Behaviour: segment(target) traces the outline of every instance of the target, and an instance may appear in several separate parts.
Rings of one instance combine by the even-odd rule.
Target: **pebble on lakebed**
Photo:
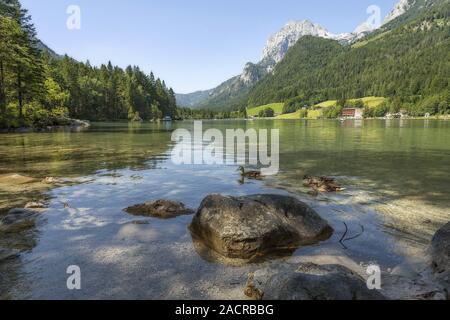
[[[147,202],[142,204],[138,204],[124,209],[124,211],[132,215],[139,216],[156,217],[154,218],[168,219],[177,217],[183,215],[189,215],[194,213],[194,211],[186,207],[183,203],[174,201],[164,200],[155,200],[157,201]]]

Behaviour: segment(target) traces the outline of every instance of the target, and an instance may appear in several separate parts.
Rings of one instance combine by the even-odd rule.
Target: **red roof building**
[[[342,111],[341,116],[344,118],[358,119],[362,119],[363,117],[364,110],[360,108],[344,108]]]

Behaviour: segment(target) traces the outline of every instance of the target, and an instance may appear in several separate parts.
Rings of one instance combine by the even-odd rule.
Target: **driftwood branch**
[[[342,237],[339,241],[339,242],[346,250],[347,248],[344,243],[345,241],[345,239],[348,233],[348,227],[346,223],[344,221],[343,223],[345,227],[345,231]]]
[[[358,234],[352,237],[348,238],[347,238],[343,241],[348,241],[356,239],[360,237],[364,234],[365,230],[364,226],[362,225],[360,225],[361,228],[361,232]]]
[[[348,248],[345,244],[346,241],[349,241],[354,240],[362,236],[365,232],[365,230],[364,226],[360,224],[361,230],[361,232],[354,236],[348,237],[347,237],[349,230],[347,223],[343,222],[343,223],[345,227],[345,231],[339,242],[343,247],[344,249],[348,249]]]

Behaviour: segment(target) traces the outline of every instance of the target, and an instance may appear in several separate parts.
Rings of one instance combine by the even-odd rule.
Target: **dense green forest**
[[[0,0],[0,127],[41,126],[61,124],[69,117],[94,121],[105,120],[132,120],[161,118],[165,116],[177,117],[177,110],[174,92],[161,80],[154,77],[153,73],[147,75],[137,67],[128,67],[124,70],[109,63],[98,67],[91,66],[89,62],[81,63],[67,56],[58,57],[45,50],[41,51],[34,26],[29,15],[18,0]]]
[[[243,107],[235,111],[226,110],[220,111],[215,110],[217,109],[202,109],[180,108],[178,110],[178,117],[182,119],[230,119],[247,118],[247,108]]]
[[[128,67],[124,70],[109,63],[98,68],[92,66],[88,63],[80,63],[66,56],[62,60],[49,59],[48,64],[52,78],[68,92],[67,105],[71,116],[82,119],[97,120],[149,119],[160,119],[165,116],[175,117],[177,113],[175,98],[173,90],[167,88],[164,82],[154,77],[153,73],[147,75],[137,67]]]
[[[275,102],[288,102],[290,113],[306,105],[311,106],[321,101],[356,98],[368,96],[383,96],[389,98],[382,108],[388,110],[403,108],[407,109],[411,115],[438,114],[450,113],[450,3],[444,0],[440,5],[420,11],[416,16],[400,23],[395,22],[388,28],[384,28],[365,39],[350,46],[341,46],[337,41],[311,37],[304,37],[293,47],[289,51],[286,56],[277,66],[274,72],[258,83],[245,98],[235,104],[239,107],[243,105],[252,107]]]

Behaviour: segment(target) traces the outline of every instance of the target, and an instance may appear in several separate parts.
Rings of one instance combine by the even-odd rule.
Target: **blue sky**
[[[263,47],[270,35],[277,31],[288,21],[307,19],[322,25],[332,32],[336,33],[353,31],[356,26],[367,19],[366,8],[373,3],[381,8],[383,16],[389,12],[398,0],[138,0],[116,1],[106,0],[22,0],[23,6],[28,9],[32,15],[40,38],[60,55],[66,53],[82,62],[89,59],[91,63],[97,65],[111,60],[115,64],[124,67],[130,64],[137,65],[147,72],[154,71],[156,75],[162,78],[180,94],[214,87],[232,76],[239,74],[247,61],[256,62],[260,60]],[[81,30],[68,30],[66,26],[68,16],[66,12],[68,5],[78,5],[81,10]]]

